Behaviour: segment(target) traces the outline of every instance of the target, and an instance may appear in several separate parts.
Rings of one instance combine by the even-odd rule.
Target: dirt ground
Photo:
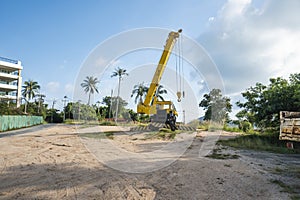
[[[262,154],[245,151],[229,151],[233,154],[238,154],[240,158],[220,160],[199,156],[199,150],[204,140],[204,135],[194,135],[190,143],[183,143],[191,138],[183,134],[174,144],[180,143],[188,146],[181,156],[175,160],[171,151],[174,146],[167,153],[160,150],[170,142],[156,139],[145,140],[141,134],[116,134],[113,140],[79,137],[78,133],[90,133],[92,128],[82,128],[78,129],[74,126],[68,125],[42,125],[23,130],[0,133],[0,199],[223,199],[290,199],[290,194],[283,191],[281,187],[272,180],[281,178],[273,171],[279,172],[281,168],[286,170],[286,162],[299,167],[300,157],[295,156],[290,158],[283,156],[286,160],[282,160],[278,155],[272,156],[266,153]],[[124,153],[121,160],[118,152],[128,152],[134,155],[141,155],[148,156],[146,160],[128,157]],[[117,127],[96,127],[102,131],[113,130],[127,130]],[[158,163],[159,169],[151,168],[153,162]],[[107,145],[113,141],[113,146],[118,148],[112,149]],[[151,157],[154,151],[159,156]],[[225,136],[232,137],[232,135],[225,134]],[[129,171],[134,168],[137,171]]]

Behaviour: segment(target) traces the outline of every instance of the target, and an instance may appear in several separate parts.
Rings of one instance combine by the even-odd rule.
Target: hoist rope
[[[177,94],[181,96],[178,96],[178,101],[180,101],[181,97],[184,97],[184,74],[183,65],[182,48],[182,40],[180,35],[177,42],[177,43],[175,46],[175,55],[176,73],[176,84]]]
[[[175,58],[176,72],[176,88],[178,92],[178,50],[179,52],[178,47],[179,46],[175,45]]]
[[[182,71],[181,75],[182,79],[182,90],[181,90],[183,93],[183,95],[182,95],[184,99],[185,94],[184,96],[184,76],[183,61],[183,55],[182,51],[183,53],[182,42],[182,36],[180,36],[179,39],[180,51],[179,49],[180,53],[181,67],[181,71]]]

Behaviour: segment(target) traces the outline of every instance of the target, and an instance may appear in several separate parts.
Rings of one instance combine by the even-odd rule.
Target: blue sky
[[[300,18],[298,12],[300,5],[298,0],[288,0],[284,1],[270,0],[253,1],[249,0],[217,0],[213,1],[207,0],[200,1],[196,0],[180,1],[169,0],[165,1],[143,1],[133,0],[129,1],[57,0],[16,0],[12,1],[2,0],[0,4],[1,9],[0,18],[1,27],[0,48],[0,56],[20,60],[24,66],[23,75],[23,80],[34,79],[40,83],[42,92],[46,94],[49,102],[54,98],[58,99],[57,104],[62,104],[61,100],[64,95],[71,96],[78,73],[82,64],[92,50],[99,44],[112,36],[131,29],[147,27],[156,27],[173,30],[183,28],[185,35],[195,40],[201,44],[216,64],[223,79],[227,95],[231,97],[233,102],[240,99],[239,93],[257,82],[267,83],[268,79],[273,76],[286,76],[290,73],[299,72],[298,68],[300,63],[298,58],[300,53],[299,36]],[[106,94],[100,94],[99,98]],[[123,60],[122,64],[126,65]]]

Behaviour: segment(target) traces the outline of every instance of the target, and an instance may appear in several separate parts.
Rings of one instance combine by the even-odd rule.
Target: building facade
[[[18,108],[20,106],[21,100],[21,95],[22,81],[21,72],[23,68],[20,61],[10,59],[6,58],[0,57],[0,101],[4,101],[9,102],[11,101],[16,102]]]

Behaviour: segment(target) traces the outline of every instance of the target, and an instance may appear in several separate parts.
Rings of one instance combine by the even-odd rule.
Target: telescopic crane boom
[[[180,34],[182,31],[182,29],[180,29],[176,32],[173,31],[169,33],[164,49],[158,65],[149,88],[145,99],[144,102],[140,102],[137,106],[137,111],[138,113],[149,114],[155,114],[157,113],[157,109],[163,109],[167,111],[168,113],[171,109],[177,116],[177,113],[173,104],[171,101],[158,101],[156,95],[155,97],[155,93],[158,87],[163,74],[170,56],[173,48],[176,42],[177,38],[179,38]],[[165,108],[165,105],[167,105],[167,108]]]

